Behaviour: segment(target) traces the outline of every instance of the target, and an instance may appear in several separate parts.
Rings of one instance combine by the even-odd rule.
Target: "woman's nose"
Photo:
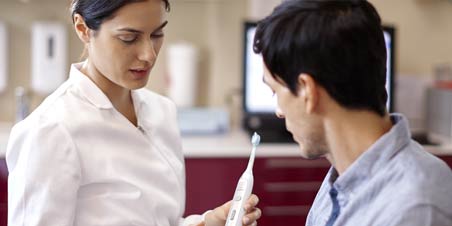
[[[285,118],[285,116],[281,109],[278,107],[277,107],[275,111],[276,116],[279,118]]]
[[[157,55],[154,45],[155,44],[151,41],[147,43],[143,46],[141,50],[140,56],[140,60],[148,62],[152,65],[155,62]]]

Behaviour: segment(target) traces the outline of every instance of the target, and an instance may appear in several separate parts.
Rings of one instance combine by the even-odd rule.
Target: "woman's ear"
[[[74,22],[74,27],[77,34],[81,41],[85,43],[85,44],[89,43],[90,39],[90,29],[86,24],[84,18],[79,14],[75,14],[73,18]]]
[[[319,88],[317,84],[311,75],[302,73],[298,77],[298,94],[302,99],[303,100],[306,107],[306,111],[307,113],[311,113],[315,111],[318,106],[319,100]]]

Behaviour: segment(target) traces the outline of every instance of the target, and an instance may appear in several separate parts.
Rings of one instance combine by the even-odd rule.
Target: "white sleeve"
[[[71,226],[74,222],[75,210],[77,202],[77,191],[80,185],[81,175],[80,164],[75,146],[67,130],[62,126],[56,123],[38,123],[31,125],[21,123],[12,130],[8,143],[6,160],[9,171],[8,188],[8,225],[47,226]]]

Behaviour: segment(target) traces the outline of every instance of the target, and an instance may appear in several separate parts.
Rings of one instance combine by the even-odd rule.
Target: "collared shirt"
[[[52,94],[26,119],[14,126],[8,143],[6,160],[9,171],[8,192],[8,226],[71,226],[75,225],[86,226],[127,226],[131,225],[140,226],[172,226],[184,224],[182,217],[185,205],[185,182],[184,163],[179,134],[176,121],[176,110],[174,104],[167,99],[145,89],[133,90],[132,97],[138,121],[138,128],[115,109],[105,94],[85,75],[80,72],[81,64],[75,64],[71,67],[70,78]]]
[[[452,171],[444,162],[427,152],[417,143],[411,139],[407,121],[401,114],[392,114],[391,118],[394,124],[390,131],[385,134],[366,151],[340,176],[334,168],[330,169],[317,195],[309,213],[306,226],[324,226],[332,216],[333,202],[329,192],[333,189],[337,190],[337,197],[339,214],[332,225],[349,226],[365,225],[380,226],[394,226],[398,225],[417,226],[452,226]]]

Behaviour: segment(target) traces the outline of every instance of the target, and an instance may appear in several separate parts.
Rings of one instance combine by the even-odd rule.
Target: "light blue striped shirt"
[[[419,144],[412,140],[407,121],[401,114],[392,114],[391,118],[394,125],[389,132],[385,134],[378,140],[365,152],[339,177],[334,167],[330,169],[315,199],[308,216],[306,226],[325,226],[332,214],[333,202],[330,192],[334,186],[337,191],[337,200],[339,204],[339,214],[332,225],[343,226],[394,226],[398,225],[417,226],[452,226],[452,171],[444,162],[424,150]]]

